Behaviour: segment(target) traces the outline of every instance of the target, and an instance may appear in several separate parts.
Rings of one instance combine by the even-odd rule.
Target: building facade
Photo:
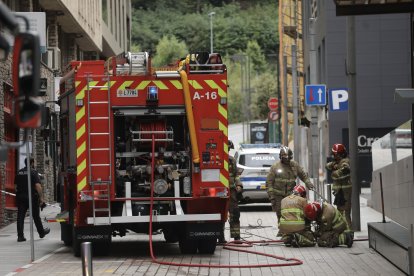
[[[36,168],[43,177],[42,182],[47,202],[59,201],[59,192],[57,188],[59,181],[58,169],[59,163],[58,149],[59,145],[57,132],[59,117],[59,108],[55,103],[58,97],[58,83],[64,69],[73,60],[107,59],[107,58],[130,50],[131,32],[131,0],[87,0],[83,1],[61,0],[0,0],[6,4],[11,10],[38,22],[36,30],[41,38],[42,59],[41,64],[41,76],[46,86],[43,90],[42,98],[49,110],[49,124],[34,131],[29,140],[31,154],[35,159]],[[14,178],[17,170],[22,166],[26,153],[22,150],[9,150],[7,162],[0,163],[0,188],[2,192],[0,196],[0,227],[8,224],[15,219],[16,213],[15,201],[12,195],[15,191]],[[22,138],[22,131],[15,127],[13,119],[13,91],[11,67],[12,53],[6,62],[0,62],[0,141],[16,141]]]

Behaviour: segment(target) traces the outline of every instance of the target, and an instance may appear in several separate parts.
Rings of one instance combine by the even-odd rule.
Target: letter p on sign
[[[347,89],[330,89],[329,92],[329,101],[330,111],[347,111],[348,109],[348,93]]]

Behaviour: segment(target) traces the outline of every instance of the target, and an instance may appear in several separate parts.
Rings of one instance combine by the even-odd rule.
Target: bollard
[[[83,276],[91,276],[93,275],[92,260],[92,246],[91,242],[83,242],[81,245],[81,250],[82,266]]]

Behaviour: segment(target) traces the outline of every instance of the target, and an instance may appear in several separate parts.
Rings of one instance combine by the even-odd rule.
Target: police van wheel
[[[216,247],[217,243],[217,239],[205,239],[203,240],[199,240],[198,245],[198,249],[200,254],[214,254]]]

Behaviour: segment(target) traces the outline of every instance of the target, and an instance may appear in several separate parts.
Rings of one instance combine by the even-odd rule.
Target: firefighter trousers
[[[236,189],[231,187],[230,192],[230,204],[229,208],[230,218],[229,225],[230,223],[230,234],[231,238],[240,238],[240,212],[238,204],[237,193]]]

